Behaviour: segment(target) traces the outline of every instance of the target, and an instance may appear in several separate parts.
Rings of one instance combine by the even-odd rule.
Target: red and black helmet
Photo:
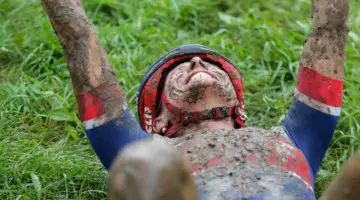
[[[242,78],[240,73],[232,62],[208,47],[196,44],[190,44],[177,47],[165,54],[152,64],[141,84],[139,90],[137,97],[137,104],[140,123],[143,130],[150,134],[161,134],[154,131],[153,123],[159,112],[159,106],[161,101],[165,78],[172,69],[181,63],[190,61],[194,57],[199,57],[205,61],[216,65],[222,68],[228,75],[235,89],[238,102],[237,103],[236,107],[229,109],[235,122],[236,128],[241,128],[245,127],[245,109],[244,90]],[[214,119],[218,118],[222,111],[222,108],[214,108],[206,113],[214,113]],[[179,114],[183,117],[183,112]],[[197,115],[199,113],[189,113]]]

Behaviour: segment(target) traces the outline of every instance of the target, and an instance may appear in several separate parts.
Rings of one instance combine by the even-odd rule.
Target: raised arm
[[[312,30],[307,39],[302,53],[294,99],[283,125],[292,140],[303,152],[313,172],[313,178],[315,177],[327,149],[329,145],[336,127],[340,113],[340,109],[342,102],[342,96],[344,72],[344,51],[348,29],[347,23],[348,11],[348,0],[312,0],[312,19],[313,25]]]
[[[116,74],[109,61],[107,55],[89,21],[80,0],[40,0],[46,12],[61,44],[62,45],[72,80],[75,95],[77,100],[80,117],[84,124],[87,135],[95,151],[107,169],[119,150],[127,144],[134,140],[147,136],[140,128],[127,108],[125,97],[118,83]]]

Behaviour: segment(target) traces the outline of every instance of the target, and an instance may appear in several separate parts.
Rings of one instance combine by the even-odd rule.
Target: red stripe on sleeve
[[[77,97],[77,102],[80,115],[82,121],[85,121],[97,118],[103,114],[101,110],[102,104],[102,100],[98,98],[91,93],[89,91],[78,96]]]
[[[104,114],[106,110],[104,107],[108,103],[112,101],[116,100],[119,95],[123,95],[123,93],[121,89],[118,84],[114,84],[112,85],[108,85],[100,86],[91,91],[85,92],[82,94],[77,96],[77,101],[79,112],[81,119],[83,122],[89,120],[95,119],[99,117]]]
[[[341,107],[342,101],[343,81],[332,79],[328,77],[324,76],[309,68],[301,66],[299,69],[298,78],[296,89],[300,92],[313,99],[317,101],[325,104],[330,106]]]

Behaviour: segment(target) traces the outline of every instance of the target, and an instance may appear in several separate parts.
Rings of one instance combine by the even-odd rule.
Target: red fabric
[[[185,59],[191,58],[197,56],[203,59],[207,59],[212,60],[220,64],[225,72],[229,75],[230,79],[233,83],[240,106],[241,107],[244,103],[243,96],[244,98],[244,92],[242,80],[240,75],[238,71],[231,64],[224,60],[218,57],[206,54],[192,54],[190,55],[186,55],[170,59],[162,66],[154,72],[145,85],[143,90],[140,95],[140,123],[142,127],[147,133],[154,134],[153,127],[152,127],[154,119],[156,118],[156,109],[158,98],[157,100],[158,92],[159,84],[162,80],[163,72],[166,69],[176,62]],[[245,122],[238,117],[234,120],[242,127],[245,127]]]
[[[292,145],[287,141],[283,139],[275,137],[270,137],[267,142],[267,146],[271,149],[270,155],[262,160],[257,158],[254,153],[246,157],[245,161],[254,163],[261,162],[268,163],[269,165],[278,166],[287,171],[295,174],[305,181],[308,185],[312,186],[313,182],[311,178],[309,166],[302,152],[297,148]],[[281,151],[288,151],[288,156],[286,157],[279,155],[283,155]]]
[[[86,121],[97,118],[103,114],[101,107],[102,107],[102,100],[98,98],[91,93],[89,91],[78,96],[77,97],[77,103],[80,115],[82,121]]]
[[[330,106],[341,107],[342,99],[343,81],[332,79],[328,77],[324,76],[309,68],[301,66],[299,72],[297,84],[296,89],[300,92],[317,101],[325,104]]]
[[[76,96],[80,117],[83,122],[86,121],[98,118],[99,117],[103,114],[104,114],[105,110],[103,107],[104,103],[103,105],[104,100],[97,96],[96,93],[106,93],[110,95],[123,95],[123,93],[121,89],[118,84],[114,84],[112,85],[106,85],[100,86],[91,91],[85,92],[80,95]]]

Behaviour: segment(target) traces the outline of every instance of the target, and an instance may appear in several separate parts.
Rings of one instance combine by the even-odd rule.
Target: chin
[[[233,102],[226,97],[229,95],[224,95],[219,93],[229,93],[225,91],[220,91],[218,86],[213,83],[203,83],[201,84],[195,84],[191,86],[186,94],[183,99],[185,104],[183,104],[186,108],[186,110],[202,110],[212,108],[214,107],[229,106],[228,104],[235,103]]]
[[[187,88],[204,87],[208,87],[213,86],[218,84],[216,80],[212,78],[207,78],[205,79],[198,79],[192,80],[187,84]]]

